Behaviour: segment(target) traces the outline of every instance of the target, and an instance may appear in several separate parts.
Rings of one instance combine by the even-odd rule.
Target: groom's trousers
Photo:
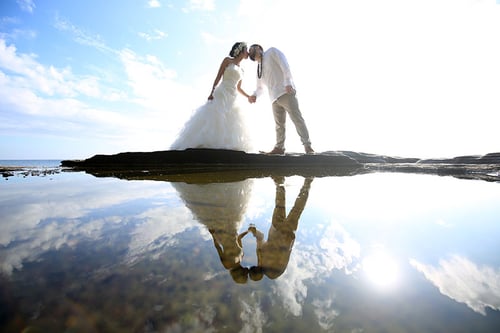
[[[297,132],[304,146],[310,146],[311,144],[307,127],[300,111],[295,93],[286,93],[273,102],[272,107],[275,121],[276,139],[276,143],[275,148],[284,149],[286,134],[286,115],[287,113],[294,124]]]

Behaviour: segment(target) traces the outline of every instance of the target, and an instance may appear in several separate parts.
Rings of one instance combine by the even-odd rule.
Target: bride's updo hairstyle
[[[247,46],[248,45],[244,42],[238,42],[234,44],[229,54],[229,56],[233,57],[234,58],[238,57],[241,53]]]

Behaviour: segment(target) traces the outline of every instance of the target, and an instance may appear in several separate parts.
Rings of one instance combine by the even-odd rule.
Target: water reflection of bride
[[[206,226],[211,235],[222,264],[229,272],[235,282],[240,283],[246,283],[249,275],[253,281],[261,280],[264,275],[271,279],[275,279],[283,274],[287,267],[294,242],[299,219],[305,207],[313,178],[305,178],[299,193],[290,212],[286,215],[286,198],[284,182],[284,177],[273,177],[276,189],[275,202],[271,225],[268,232],[267,240],[264,240],[264,234],[252,225],[246,231],[239,233],[249,197],[251,192],[251,180],[229,183],[194,184],[178,183],[172,183],[187,207],[198,221]],[[257,265],[250,268],[242,266],[243,253],[242,238],[249,233],[253,234],[257,241]]]
[[[248,179],[243,181],[230,183],[190,184],[184,183],[172,183],[172,185],[177,191],[187,207],[192,213],[196,220],[205,225],[211,234],[215,247],[220,257],[222,265],[228,270],[234,280],[239,283],[245,283],[248,278],[248,268],[242,266],[241,261],[243,257],[241,238],[246,235],[248,231],[239,234],[243,219],[251,193],[252,184],[252,180]]]

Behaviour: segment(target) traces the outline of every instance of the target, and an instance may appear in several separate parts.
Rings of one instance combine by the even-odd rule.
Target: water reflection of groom
[[[305,207],[308,197],[310,188],[313,178],[305,178],[303,185],[292,208],[286,217],[284,177],[273,177],[276,187],[276,191],[275,208],[273,213],[272,222],[268,234],[268,238],[265,242],[263,234],[254,227],[250,227],[249,230],[257,238],[257,253],[258,265],[250,268],[249,274],[251,279],[255,281],[261,280],[264,274],[271,279],[275,279],[283,274],[287,266],[295,238],[295,232],[298,226],[299,219]]]

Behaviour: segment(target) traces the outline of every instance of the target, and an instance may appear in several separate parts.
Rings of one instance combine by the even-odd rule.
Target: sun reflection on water
[[[389,289],[393,289],[397,286],[400,279],[400,274],[397,262],[392,256],[384,251],[375,251],[364,258],[362,262],[362,267],[366,278],[375,286],[380,289],[388,290]]]

